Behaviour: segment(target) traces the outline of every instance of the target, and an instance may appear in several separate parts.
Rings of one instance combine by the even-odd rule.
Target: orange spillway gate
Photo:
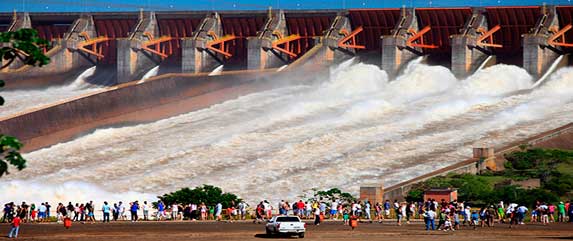
[[[573,26],[570,24],[560,29],[562,30],[553,29],[553,32],[555,32],[548,40],[548,44],[556,46],[567,47],[573,47],[573,43],[566,43],[565,34],[568,30],[569,31]]]
[[[298,55],[291,51],[291,43],[302,38],[298,35],[292,35],[285,37],[283,37],[281,33],[277,31],[276,31],[272,33],[274,34],[273,35],[277,36],[278,39],[273,41],[272,44],[272,48],[287,55],[292,58],[296,58],[297,56]],[[280,46],[282,45],[283,47]]]
[[[504,45],[494,43],[493,36],[494,33],[501,29],[500,25],[496,25],[495,27],[487,31],[484,30],[486,29],[480,28],[476,31],[482,33],[482,36],[477,40],[477,44],[480,46],[498,48],[502,48],[503,46]]]
[[[218,37],[216,33],[212,31],[209,31],[208,34],[210,36],[214,39],[206,43],[206,48],[210,50],[223,55],[227,58],[233,57],[231,53],[229,53],[228,47],[229,46],[224,44],[227,42],[238,38],[233,35],[229,35],[221,37]]]
[[[148,37],[148,41],[142,43],[141,49],[142,49],[157,55],[164,59],[173,53],[172,52],[170,48],[168,52],[168,50],[160,44],[173,40],[173,38],[169,36],[163,36],[156,39],[155,40],[153,36],[150,32],[145,32],[144,35]]]
[[[440,47],[438,46],[424,43],[424,34],[425,34],[431,30],[431,26],[426,26],[421,30],[417,32],[413,29],[409,29],[408,32],[413,34],[413,36],[408,39],[406,43],[407,47],[411,47],[427,48],[434,49]]]
[[[350,33],[345,29],[341,29],[340,33],[344,35],[345,37],[339,40],[338,43],[338,47],[343,48],[363,49],[367,48],[366,47],[362,45],[358,45],[356,41],[356,35],[363,31],[363,27],[359,26],[354,30]]]
[[[84,52],[95,56],[99,59],[101,59],[104,57],[103,52],[103,48],[100,48],[102,47],[97,45],[112,39],[105,36],[101,36],[93,39],[92,40],[86,32],[83,32],[79,35],[85,38],[85,41],[78,43],[77,48],[79,50]],[[87,48],[85,47],[91,47],[91,49]]]

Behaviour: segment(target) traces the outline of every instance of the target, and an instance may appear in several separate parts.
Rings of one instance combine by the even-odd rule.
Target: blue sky
[[[281,9],[330,9],[353,8],[386,8],[406,6],[411,7],[436,7],[459,6],[466,6],[469,1],[453,0],[159,0],[41,0],[0,0],[0,12],[23,11],[36,12],[40,11],[45,12],[80,11],[78,12],[95,11],[137,11],[141,8],[148,10],[160,11],[165,10],[243,10],[252,9],[257,10],[266,9],[270,6]],[[543,3],[557,5],[569,5],[573,4],[573,0],[471,0],[473,6],[507,6],[530,5],[542,5]]]

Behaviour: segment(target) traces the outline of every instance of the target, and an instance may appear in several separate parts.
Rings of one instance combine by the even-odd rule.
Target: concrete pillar
[[[418,23],[414,8],[403,8],[401,13],[400,20],[392,31],[392,35],[382,36],[382,69],[386,71],[391,79],[396,77],[403,68],[412,60],[423,54],[421,48],[413,48],[406,45],[407,41],[412,35],[408,30],[411,29],[419,31]]]
[[[343,32],[351,33],[353,30],[350,23],[350,19],[344,14],[340,13],[334,20],[328,30],[325,34],[322,40],[323,43],[327,48],[325,52],[324,60],[329,61],[342,60],[355,55],[356,51],[352,48],[344,48],[339,46],[339,41],[347,36],[342,33]]]
[[[484,9],[479,8],[473,10],[473,13],[465,24],[461,34],[453,35],[451,42],[452,51],[451,62],[451,69],[455,76],[459,78],[464,78],[472,74],[481,67],[486,67],[495,64],[495,56],[492,56],[492,52],[489,47],[480,46],[477,41],[483,34],[477,31],[480,28],[486,31],[488,30],[487,18],[486,18]],[[487,59],[487,63],[483,63],[486,61]]]
[[[280,33],[283,37],[287,37],[289,34],[286,23],[286,19],[283,11],[275,12],[267,21],[264,28],[258,33],[257,37],[251,37],[247,39],[248,43],[248,69],[265,69],[279,67],[289,62],[289,56],[273,49],[272,45],[274,41],[279,39],[276,33]]]
[[[128,38],[120,39],[117,40],[117,83],[123,83],[139,79],[152,68],[156,66],[161,62],[160,57],[153,54],[142,49],[142,44],[150,39],[148,34],[155,38],[159,37],[159,31],[157,21],[154,12],[149,12],[145,13],[141,13],[139,19],[138,23],[135,28],[130,34]]]
[[[523,66],[536,80],[542,77],[549,69],[549,68],[558,57],[564,53],[559,46],[551,46],[547,41],[553,34],[552,29],[559,29],[559,22],[557,12],[555,6],[544,6],[542,9],[543,13],[536,24],[536,26],[527,34],[523,35]]]
[[[384,198],[384,189],[382,185],[367,185],[363,186],[360,186],[360,195],[359,200],[364,201],[368,200],[371,204],[372,205],[376,204],[377,203],[383,203],[384,201],[383,196]]]
[[[220,65],[224,63],[222,55],[209,51],[206,47],[208,42],[213,40],[213,37],[208,33],[211,32],[220,37],[223,35],[223,31],[220,17],[218,13],[212,13],[205,17],[191,38],[186,38],[182,40],[182,72],[198,73],[203,72],[210,72]]]
[[[80,51],[79,51],[77,47],[79,43],[85,40],[85,36],[80,35],[80,33],[85,32],[91,38],[95,38],[96,36],[95,26],[92,17],[87,15],[83,15],[72,23],[72,28],[65,33],[63,39],[54,41],[52,44],[52,48],[46,54],[50,59],[50,64],[42,67],[26,70],[26,74],[45,73],[65,73],[80,68],[92,66],[96,64],[96,58]],[[14,65],[14,69],[22,68],[22,63]]]
[[[17,14],[15,11],[10,25],[8,29],[8,31],[16,31],[20,29],[27,28],[32,28],[31,20],[28,12],[24,12],[23,14]]]
[[[495,171],[498,170],[496,163],[495,153],[494,148],[490,147],[483,147],[479,148],[473,148],[473,158],[474,158],[478,160],[476,165],[477,173],[487,169]]]

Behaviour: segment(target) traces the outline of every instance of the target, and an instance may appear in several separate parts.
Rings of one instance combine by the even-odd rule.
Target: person
[[[148,221],[149,219],[149,209],[150,207],[147,202],[148,201],[144,201],[143,206],[142,204],[143,213],[143,217],[144,221]]]
[[[41,204],[38,209],[39,214],[38,215],[38,220],[39,222],[43,222],[44,220],[47,216],[46,217],[47,207],[46,208],[45,203],[41,203]]]
[[[569,204],[571,204],[567,207],[566,205],[566,210],[568,211],[569,221],[571,223],[573,223],[573,207],[571,205],[572,202],[570,200]]]
[[[338,207],[338,203],[337,201],[333,199],[331,204],[330,211],[330,218],[336,220],[337,218]]]
[[[68,217],[72,217],[72,216],[75,212],[75,208],[73,204],[71,203],[73,202],[69,202],[67,206],[68,216]]]
[[[30,213],[31,221],[36,221],[37,214],[37,210],[35,204],[36,203],[32,203],[30,207]]]
[[[12,220],[11,227],[11,229],[8,235],[8,238],[17,238],[18,236],[19,231],[20,227],[21,220],[19,216],[15,216]]]
[[[479,223],[479,216],[477,212],[475,211],[474,210],[471,214],[470,218],[471,220],[471,225],[472,225],[474,230],[476,230]]]
[[[223,208],[221,203],[217,203],[215,209],[216,222],[217,221],[222,221],[222,215],[221,217],[222,212],[222,208]]]
[[[136,201],[132,203],[130,208],[131,216],[131,221],[133,222],[137,222],[138,220],[138,214],[139,206],[138,201]]]
[[[119,207],[116,202],[115,204],[114,202],[113,207],[113,220],[116,221],[118,220],[119,216],[119,211],[120,213]]]
[[[320,215],[321,213],[319,208],[315,208],[315,209],[314,213],[315,217],[314,225],[317,225],[317,227],[320,223]]]
[[[118,207],[119,209],[119,219],[122,220],[127,220],[127,216],[125,214],[125,206],[124,206],[122,201],[119,201]]]
[[[444,227],[443,229],[446,233],[448,230],[453,231],[454,231],[450,216],[449,215],[445,217]]]
[[[343,214],[343,221],[345,225],[349,225],[349,220],[350,216],[348,210],[346,209],[344,209]]]
[[[49,214],[51,214],[50,211],[51,205],[47,202],[45,203],[46,209],[46,218],[49,219],[51,215]]]
[[[368,221],[372,222],[371,219],[371,205],[369,201],[365,201],[364,207],[364,211],[365,217]]]
[[[383,219],[385,218],[389,218],[390,216],[390,204],[389,200],[386,200],[384,204],[384,214]]]
[[[424,216],[426,223],[426,230],[429,230],[431,227],[431,230],[435,230],[435,224],[436,212],[430,208],[428,208],[428,210],[424,213],[423,217]]]
[[[157,221],[161,221],[164,216],[165,218],[165,207],[164,203],[160,200],[158,203],[158,210],[156,219]]]
[[[565,206],[563,202],[560,202],[558,205],[558,222],[565,222],[566,211],[565,210]]]
[[[209,220],[215,220],[214,211],[215,213],[214,207],[215,206],[209,206]]]
[[[178,205],[177,203],[173,203],[171,207],[171,211],[172,215],[171,216],[173,221],[175,221],[177,219],[178,213]]]
[[[103,217],[103,221],[105,224],[106,220],[109,224],[110,220],[110,216],[111,208],[108,204],[107,201],[104,201],[104,205],[102,207]]]
[[[80,203],[76,203],[75,207],[74,208],[74,216],[72,220],[75,221],[79,221],[79,217],[81,212],[79,204]]]

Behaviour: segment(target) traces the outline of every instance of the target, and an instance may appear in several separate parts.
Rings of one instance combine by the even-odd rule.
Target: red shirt
[[[304,209],[305,205],[303,202],[298,202],[297,205],[298,209]]]
[[[18,217],[16,217],[14,218],[12,223],[13,227],[19,227],[20,225],[21,219]]]

